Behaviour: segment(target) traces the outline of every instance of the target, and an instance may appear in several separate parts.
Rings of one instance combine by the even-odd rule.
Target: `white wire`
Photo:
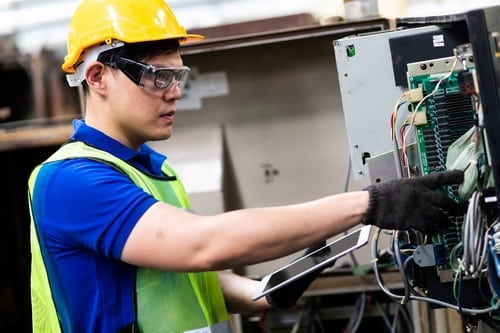
[[[444,76],[438,81],[433,91],[425,96],[422,100],[420,100],[413,111],[413,114],[408,129],[406,129],[404,136],[404,141],[406,145],[407,141],[407,137],[414,125],[417,112],[420,107],[429,97],[434,95],[438,91],[440,86],[442,82],[449,78],[453,73],[458,62],[458,57],[455,57],[455,59],[451,67],[451,70]],[[408,163],[406,167],[407,169],[407,173],[409,177],[410,174],[410,168]],[[402,147],[402,148],[404,156],[406,157],[406,146]]]
[[[401,231],[397,230],[395,232],[393,243],[395,251],[395,256],[398,267],[399,270],[402,277],[405,293],[401,300],[400,299],[400,304],[405,304],[409,301],[410,295],[410,284],[404,269],[404,264],[401,257],[401,252],[399,246],[399,237],[401,233]]]
[[[403,306],[397,306],[395,312],[393,316],[393,319],[391,328],[390,332],[392,333],[396,333],[397,323],[399,319],[399,315],[400,311],[404,311],[400,308]]]
[[[460,269],[467,275],[477,277],[485,267],[487,254],[487,245],[488,233],[486,229],[484,220],[481,215],[480,204],[480,200],[481,194],[478,192],[473,192],[470,199],[466,216],[463,227],[463,254],[462,259],[458,259]]]
[[[350,318],[345,331],[348,333],[353,333],[357,332],[358,329],[365,314],[366,295],[363,291],[356,301],[354,310]]]
[[[484,314],[489,313],[500,308],[500,299],[497,299],[495,304],[491,306],[484,308],[470,308],[460,307],[456,305],[436,299],[425,296],[410,295],[409,298],[410,300],[421,301],[430,303],[435,304],[442,307],[447,307],[455,310],[461,312],[474,315],[480,314]],[[404,299],[404,296],[393,293],[384,283],[378,268],[378,259],[377,254],[378,240],[380,232],[380,229],[376,228],[372,238],[371,247],[372,263],[375,276],[377,283],[382,291],[387,295],[393,299],[399,302]]]

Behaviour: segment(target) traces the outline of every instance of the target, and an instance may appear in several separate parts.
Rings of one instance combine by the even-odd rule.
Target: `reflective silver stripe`
[[[185,333],[231,333],[231,329],[229,321],[225,321],[212,325],[212,326],[186,331],[183,332]]]

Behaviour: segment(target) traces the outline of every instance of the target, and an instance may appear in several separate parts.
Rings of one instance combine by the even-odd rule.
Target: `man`
[[[187,34],[163,0],[84,0],[71,19],[68,40],[68,52],[63,66],[71,86],[82,85],[85,92],[85,118],[74,122],[75,131],[66,144],[33,171],[29,181],[32,222],[32,298],[33,332],[229,332],[228,312],[242,312],[270,307],[266,299],[250,301],[258,282],[230,273],[214,273],[236,266],[252,264],[286,255],[322,241],[362,222],[386,228],[415,228],[423,231],[447,223],[446,212],[455,212],[457,203],[433,190],[438,186],[462,182],[462,172],[451,172],[410,180],[397,180],[360,191],[335,195],[297,205],[239,210],[213,216],[200,216],[190,212],[190,204],[179,179],[165,157],[149,148],[144,142],[170,138],[177,105],[189,71],[180,58],[179,44],[202,39],[199,35]]]

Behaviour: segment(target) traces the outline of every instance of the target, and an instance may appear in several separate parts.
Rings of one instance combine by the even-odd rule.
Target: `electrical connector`
[[[420,111],[415,114],[411,114],[407,116],[406,121],[409,125],[409,123],[413,122],[413,125],[419,126],[420,125],[425,125],[428,123],[427,118],[426,112],[422,111]]]
[[[421,87],[417,87],[419,88],[414,88],[409,90],[404,93],[404,95],[407,101],[410,103],[418,102],[422,100],[423,98],[423,91]]]
[[[474,74],[472,71],[466,70],[462,70],[464,71],[460,71],[457,75],[457,80],[459,87],[461,93],[467,96],[471,95],[476,94],[476,87]]]

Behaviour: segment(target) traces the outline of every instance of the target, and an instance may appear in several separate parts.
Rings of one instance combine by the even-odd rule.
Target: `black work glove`
[[[462,203],[457,202],[446,195],[434,190],[441,186],[463,183],[464,173],[460,169],[451,171],[440,172],[414,178],[395,179],[365,188],[369,193],[369,205],[363,223],[377,226],[383,229],[408,229],[412,228],[425,233],[445,227],[450,223],[447,214],[454,215],[464,214],[466,206]]]
[[[311,272],[284,286],[266,295],[266,298],[269,304],[276,308],[283,309],[287,309],[295,305],[298,300],[311,284],[323,271],[325,269],[334,265],[334,262],[326,267],[321,268]],[[326,241],[325,241],[308,248],[302,256],[305,256],[317,250],[326,245]],[[320,257],[325,254],[322,250],[315,255],[316,256]]]

